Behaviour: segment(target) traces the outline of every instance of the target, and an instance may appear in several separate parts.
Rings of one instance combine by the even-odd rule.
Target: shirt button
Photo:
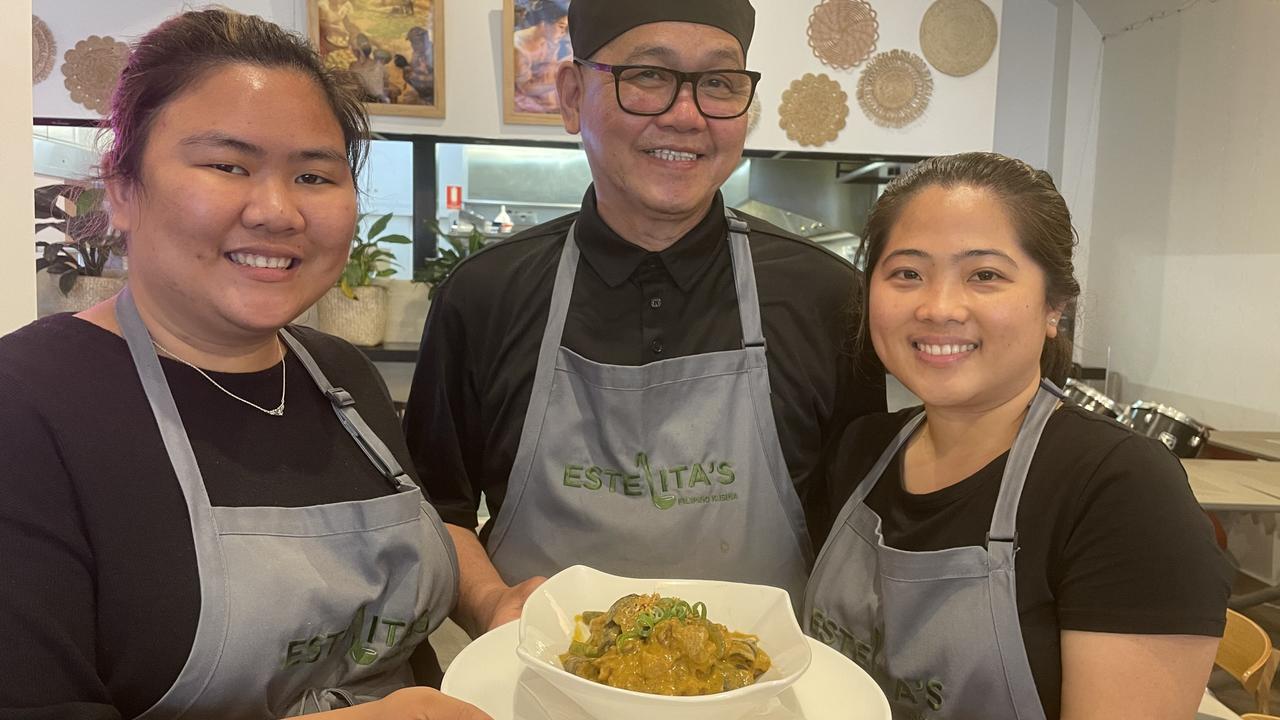
[[[655,297],[650,300],[650,307],[654,309],[659,309],[662,305],[662,299]]]
[[[652,351],[656,354],[662,354],[664,347],[661,341],[655,339],[651,344]]]

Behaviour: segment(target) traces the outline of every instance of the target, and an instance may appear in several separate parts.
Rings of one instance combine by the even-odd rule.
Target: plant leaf
[[[395,268],[386,268],[381,270],[376,273],[377,277],[381,278],[388,277],[395,275],[397,271]]]
[[[59,275],[75,271],[76,267],[72,264],[65,261],[61,261],[59,262],[51,263],[47,269],[47,272],[52,275]]]
[[[61,251],[61,245],[57,244],[45,243],[42,258],[48,263],[53,263]]]
[[[36,271],[37,273],[45,269],[50,265],[49,261],[39,257],[36,261]]]
[[[341,279],[339,287],[342,293],[349,299],[356,300],[355,294],[348,282],[345,276]]]
[[[378,238],[378,243],[410,244],[413,242],[408,236],[397,234],[383,236]]]
[[[59,288],[63,295],[67,296],[74,287],[77,279],[77,274],[74,272],[64,272],[59,278],[58,282]]]
[[[98,188],[88,188],[79,193],[75,200],[77,215],[84,215],[98,210],[104,194],[103,190]]]
[[[376,220],[367,233],[366,237],[371,241],[378,237],[386,228],[393,217],[393,213],[389,213]]]
[[[64,221],[69,215],[57,205],[58,198],[71,197],[80,190],[79,186],[64,184],[56,184],[36,188],[34,193],[35,207],[35,218],[40,219],[51,218]]]

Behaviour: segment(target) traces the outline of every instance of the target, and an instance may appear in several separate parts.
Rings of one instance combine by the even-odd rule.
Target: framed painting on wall
[[[559,102],[555,86],[555,76],[560,65],[572,59],[572,51],[567,30],[568,24],[567,9],[571,0],[504,0],[504,72],[503,76],[504,98],[504,122],[511,124],[533,124],[560,125]]]
[[[307,0],[311,40],[329,67],[348,70],[355,74],[364,90],[367,110],[372,114],[429,117],[445,116],[444,0]]]

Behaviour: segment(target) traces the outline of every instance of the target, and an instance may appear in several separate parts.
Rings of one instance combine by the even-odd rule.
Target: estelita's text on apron
[[[365,666],[399,657],[407,651],[416,649],[417,642],[410,642],[431,629],[431,618],[429,612],[416,619],[405,620],[374,615],[366,623],[366,608],[360,607],[346,628],[330,632],[323,632],[288,641],[283,650],[282,669],[297,668],[312,664],[337,652],[347,653],[356,665]]]
[[[736,501],[740,496],[731,490],[737,479],[732,462],[709,460],[672,465],[654,464],[644,451],[636,454],[634,468],[618,468],[603,466],[586,461],[564,466],[562,476],[552,480],[567,488],[584,492],[608,492],[636,498],[647,497],[656,509],[667,510],[677,506],[687,506]]]
[[[870,637],[861,637],[842,626],[820,609],[814,608],[808,620],[807,634],[840,652],[855,662],[877,681],[894,703],[919,706],[920,710],[917,714],[905,716],[905,720],[927,720],[930,711],[937,712],[943,708],[945,686],[939,678],[898,678],[891,676],[883,662],[884,635],[883,629],[878,627],[873,630]]]

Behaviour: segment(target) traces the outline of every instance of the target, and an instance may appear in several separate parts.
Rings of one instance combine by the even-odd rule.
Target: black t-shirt
[[[0,635],[14,652],[0,653],[0,718],[77,720],[131,718],[146,710],[170,688],[187,659],[195,633],[201,599],[188,509],[123,338],[67,314],[37,321],[0,339],[0,578]],[[367,499],[390,494],[392,488],[359,449],[292,352],[287,359],[287,406],[283,417],[271,417],[231,399],[191,369],[167,358],[160,361],[191,441],[212,505],[296,507]],[[412,474],[392,404],[379,376],[362,353],[339,339],[300,327],[298,335],[332,383],[350,391],[363,418]],[[209,373],[234,393],[270,409],[277,404],[281,389],[280,366],[254,374]]]
[[[1052,720],[1061,714],[1061,630],[1135,634],[1180,634],[1221,636],[1233,572],[1215,542],[1211,527],[1193,496],[1179,461],[1160,444],[1097,414],[1066,404],[1051,415],[1031,463],[1017,514],[1018,549],[1015,562],[1017,603],[1028,659],[1046,715]],[[901,486],[901,450],[865,502],[881,517],[886,544],[897,549],[920,552],[983,544],[994,512],[1007,452],[967,479],[936,492],[914,495]],[[837,513],[895,435],[920,408],[867,417],[849,426],[830,462],[832,514]]]
[[[593,190],[588,190],[581,213],[556,220],[493,245],[464,262],[438,290],[428,318],[404,423],[409,450],[445,522],[475,528],[480,493],[494,516],[500,511],[524,422],[556,272],[568,230],[575,219],[581,255],[563,335],[562,345],[595,362],[635,366],[669,358],[741,348],[743,341],[723,207],[718,197],[705,220],[665,251],[653,253],[625,241],[604,223],[596,210]],[[741,213],[750,227],[750,242],[761,307],[774,412],[784,457],[796,488],[811,516],[826,516],[811,505],[826,499],[821,461],[824,448],[852,418],[885,409],[884,375],[873,355],[856,368],[849,349],[849,306],[860,277],[855,268],[824,248]]]

